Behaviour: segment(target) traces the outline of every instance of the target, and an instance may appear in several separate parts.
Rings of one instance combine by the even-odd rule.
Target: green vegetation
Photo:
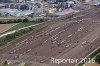
[[[95,62],[99,64],[100,64],[100,54],[98,54],[95,58]]]
[[[35,28],[31,27],[26,29],[20,30],[20,31],[13,34],[10,34],[4,37],[0,38],[0,46],[2,46],[15,39],[16,39],[16,38],[28,33],[32,32],[34,29]]]
[[[11,23],[9,22],[13,23],[12,22],[17,23],[15,26],[14,26],[7,31],[6,32],[18,29],[32,25],[46,21],[43,19],[39,19],[35,21],[31,21],[26,18],[25,19],[21,20],[23,19],[11,20],[7,22]],[[20,22],[18,23],[17,22]]]
[[[0,18],[2,16],[1,12],[0,14]]]
[[[100,60],[100,56],[98,56],[98,54],[100,53],[100,48],[93,53],[89,56],[90,59],[94,58],[96,56],[96,59],[95,60],[97,63],[100,62],[99,60]],[[85,63],[80,63],[79,65],[76,66],[83,66]],[[97,57],[98,56],[98,58]],[[97,56],[96,56],[97,55]],[[99,59],[98,58],[99,58]]]
[[[32,27],[25,29],[23,29],[15,33],[7,35],[7,36],[0,38],[0,46],[6,45],[7,43],[12,41],[18,38],[19,37],[26,35],[33,32],[34,31],[36,31],[40,29],[49,25],[49,23],[47,24],[43,24]]]
[[[30,20],[26,18],[22,19],[13,19],[15,20],[11,19],[13,20],[4,21],[0,21],[0,24],[4,24],[17,23],[21,23],[30,22]]]
[[[11,31],[14,30],[24,27],[26,27],[30,25],[37,24],[34,22],[30,22],[28,23],[19,23],[14,26],[7,31]]]
[[[4,66],[8,66],[8,62],[6,60],[3,65]]]
[[[89,56],[91,58],[93,58],[100,53],[100,47],[99,49]]]
[[[16,39],[15,39],[24,35],[28,34],[28,33],[33,32],[34,30],[37,30],[40,29],[46,26],[47,24],[43,24],[35,27],[31,27],[26,29],[23,29],[15,33],[12,34],[10,34],[1,38],[0,38],[0,46],[2,46],[8,43],[8,42],[10,42]],[[35,21],[30,21],[30,20],[28,20],[26,17],[25,19],[22,20],[22,19],[13,20],[12,21],[10,20],[10,21],[8,21],[9,23],[13,23],[13,22],[16,23],[16,22],[19,22],[19,23],[11,28],[8,31],[5,32],[12,31],[12,30],[15,30],[24,27],[38,23],[44,22],[44,19],[39,19]],[[49,23],[48,23],[49,24]]]
[[[35,20],[35,21],[31,19],[25,18],[19,19],[15,18],[17,19],[11,18],[13,19],[9,18],[8,19],[6,18],[1,18],[0,23],[0,24],[4,24],[17,23],[22,23],[35,22],[43,22],[47,19],[41,19],[43,18],[39,19]]]

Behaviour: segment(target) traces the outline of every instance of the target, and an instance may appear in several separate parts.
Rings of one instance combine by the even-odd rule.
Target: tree
[[[4,66],[8,66],[8,62],[6,60],[3,65]]]
[[[23,10],[27,9],[27,5],[21,5],[20,9]]]
[[[17,20],[13,20],[13,23],[18,23]]]
[[[44,22],[46,20],[44,19],[37,19],[38,22]]]
[[[13,20],[10,20],[6,22],[9,24],[10,23],[14,23]]]
[[[100,64],[100,54],[96,56],[95,61],[99,64]]]
[[[23,22],[29,22],[29,19],[25,18],[24,20],[23,18]]]
[[[16,38],[15,34],[10,34],[6,36],[5,39],[7,41],[11,41],[11,40]]]
[[[2,16],[1,12],[0,15],[1,16]]]
[[[24,21],[21,19],[17,19],[18,24],[19,23]]]

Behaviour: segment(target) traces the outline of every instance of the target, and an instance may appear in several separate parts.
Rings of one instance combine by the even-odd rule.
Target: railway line
[[[78,59],[86,57],[89,54],[99,46],[100,46],[100,16],[100,9],[96,10],[94,10],[87,12],[86,13],[84,16],[76,17],[68,21],[66,19],[62,20],[65,21],[58,24],[54,24],[47,27],[37,32],[36,32],[24,39],[20,39],[23,41],[13,44],[13,46],[9,48],[9,47],[3,50],[0,54],[0,61],[5,60],[14,60],[26,62],[28,61],[32,62],[36,62],[46,64],[53,66],[73,66],[76,64],[74,63],[62,64],[62,63],[58,65],[59,64],[52,64],[50,58],[51,60],[51,57],[62,59],[60,58],[68,58],[72,59],[76,58]]]

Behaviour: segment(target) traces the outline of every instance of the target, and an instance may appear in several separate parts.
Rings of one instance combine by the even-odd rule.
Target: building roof
[[[9,9],[0,9],[0,13],[4,14],[8,13],[13,16],[20,17],[21,16],[25,16],[30,14],[34,12],[31,10],[20,11],[16,9],[11,9],[7,8]]]
[[[63,15],[68,14],[74,12],[79,12],[79,11],[71,9],[71,8],[64,10],[60,12],[56,12],[55,15]]]

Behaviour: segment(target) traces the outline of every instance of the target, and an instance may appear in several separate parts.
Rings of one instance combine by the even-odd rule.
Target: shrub
[[[99,64],[100,64],[100,54],[96,56],[95,61]]]
[[[24,20],[23,18],[23,22],[29,22],[29,19],[25,18]]]

